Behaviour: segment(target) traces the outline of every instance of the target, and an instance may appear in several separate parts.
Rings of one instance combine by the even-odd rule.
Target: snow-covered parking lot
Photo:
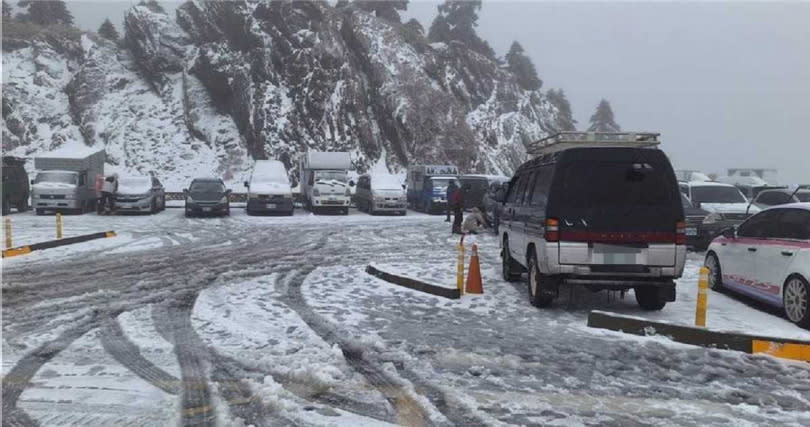
[[[115,229],[116,237],[3,259],[3,423],[53,425],[388,425],[810,425],[810,366],[763,356],[686,346],[658,337],[637,337],[585,327],[588,311],[596,309],[686,324],[693,322],[699,254],[690,254],[686,274],[678,283],[678,300],[657,313],[640,312],[631,294],[622,300],[580,289],[546,311],[529,306],[525,284],[501,282],[497,243],[493,235],[478,236],[485,294],[450,301],[392,285],[363,273],[369,263],[452,286],[456,242],[442,216],[372,217],[354,211],[348,216],[314,216],[298,211],[294,217],[249,217],[236,208],[230,218],[183,218],[182,210],[170,209],[155,216],[64,216],[65,236]],[[798,328],[776,313],[738,297],[710,292],[708,324],[712,328],[810,340],[810,332]],[[15,245],[52,239],[54,216],[11,215]]]

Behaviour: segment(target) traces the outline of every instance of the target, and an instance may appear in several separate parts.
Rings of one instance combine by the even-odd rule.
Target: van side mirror
[[[727,228],[722,230],[721,233],[722,236],[729,239],[735,239],[736,237],[736,229],[733,227],[729,227]]]
[[[350,187],[354,187],[356,185],[354,180],[350,180],[348,184],[349,184]]]
[[[249,188],[249,183],[248,181],[244,181],[244,187]]]
[[[35,181],[36,180],[31,180],[30,183],[32,185],[34,185]]]
[[[402,184],[401,186],[403,190],[406,190],[407,188],[405,184]]]

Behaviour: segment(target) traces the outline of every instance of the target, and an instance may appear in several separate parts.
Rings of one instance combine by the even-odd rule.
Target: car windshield
[[[225,191],[225,187],[222,183],[214,181],[195,181],[190,188],[190,192],[199,193],[221,193]]]
[[[78,177],[76,173],[64,172],[41,172],[37,174],[35,179],[35,183],[50,183],[75,184],[77,183]]]
[[[717,185],[718,186],[693,186],[691,190],[692,200],[696,203],[747,203],[746,199],[737,188]]]
[[[315,172],[315,179],[318,181],[336,181],[344,183],[348,183],[348,176],[346,171],[338,170],[320,170]]]
[[[151,178],[147,177],[120,177],[119,180],[119,185],[122,187],[151,187]]]
[[[435,192],[436,191],[442,191],[442,192],[446,191],[449,184],[451,180],[448,178],[431,178],[430,181],[431,185]]]
[[[810,202],[810,192],[799,192],[796,195],[796,199],[797,197],[800,202]]]

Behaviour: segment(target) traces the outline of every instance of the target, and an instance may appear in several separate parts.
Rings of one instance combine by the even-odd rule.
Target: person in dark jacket
[[[446,202],[447,200],[446,209],[446,218],[445,222],[450,222],[450,214],[452,209],[450,201],[453,194],[457,188],[455,180],[450,180],[447,188],[446,195]]]

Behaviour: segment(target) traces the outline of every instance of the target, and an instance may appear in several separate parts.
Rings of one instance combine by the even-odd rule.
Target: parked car
[[[675,280],[682,275],[686,257],[684,213],[674,172],[664,152],[655,148],[657,134],[608,133],[617,138],[627,135],[627,142],[611,140],[611,147],[599,146],[602,133],[596,132],[564,133],[560,149],[555,139],[535,145],[549,150],[519,167],[509,185],[499,226],[499,236],[502,249],[502,271],[505,280],[516,281],[527,270],[529,295],[532,304],[539,307],[550,306],[562,286],[583,285],[592,291],[633,289],[639,306],[647,310],[661,310],[667,302],[675,300]]]
[[[6,215],[10,213],[11,208],[14,207],[20,212],[26,212],[29,208],[29,201],[30,189],[28,176],[24,167],[24,159],[5,155],[2,159],[2,215]]]
[[[218,178],[196,178],[191,183],[189,188],[183,190],[185,197],[185,216],[188,217],[204,214],[217,214],[221,216],[226,216],[230,214],[230,208],[229,197],[232,191],[226,188],[224,182]]]
[[[405,191],[405,187],[402,183],[400,178],[394,175],[382,174],[367,174],[359,177],[357,182],[354,202],[358,210],[368,212],[369,214],[390,213],[396,213],[400,215],[406,215],[407,211],[407,196]]]
[[[679,184],[682,191],[691,201],[697,207],[710,212],[705,221],[714,224],[714,228],[720,230],[740,224],[753,214],[761,211],[758,207],[751,205],[741,191],[733,185],[715,182],[689,182]]]
[[[508,188],[509,182],[507,181],[502,183],[496,182],[491,183],[487,192],[483,200],[484,209],[482,211],[488,226],[492,227],[493,231],[497,234],[498,222],[503,205],[499,200],[503,200],[506,192]]]
[[[737,292],[782,309],[789,320],[804,328],[810,328],[810,203],[792,203],[767,209],[751,217],[736,229],[728,228],[712,242],[706,255],[705,264],[710,269],[709,282],[711,288],[717,290],[724,288]]]
[[[246,214],[251,215],[259,213],[278,213],[293,216],[295,207],[287,169],[282,162],[275,160],[257,160],[252,169],[248,181],[243,182],[248,192],[248,200],[246,206]]]
[[[125,176],[119,177],[118,184],[118,190],[114,196],[115,212],[143,212],[156,213],[165,209],[165,189],[161,183],[157,178],[144,175],[138,176]]]
[[[676,178],[680,181],[690,182],[693,181],[712,181],[711,177],[704,173],[700,171],[692,170],[675,170]]]
[[[686,226],[685,230],[687,247],[697,250],[705,250],[708,246],[713,238],[719,234],[722,229],[723,225],[714,221],[712,218],[707,219],[709,212],[695,206],[687,196],[681,193],[681,197],[684,210]]]
[[[771,189],[760,192],[753,200],[752,203],[760,209],[764,209],[768,207],[791,203],[810,202],[810,190],[800,190],[796,191],[785,188],[778,189]]]
[[[468,186],[465,195],[465,204],[464,208],[468,210],[474,207],[479,208],[483,213],[485,209],[484,204],[484,199],[488,191],[491,184],[496,183],[501,184],[509,181],[509,177],[498,175],[468,175],[459,175],[457,182],[463,187]]]

